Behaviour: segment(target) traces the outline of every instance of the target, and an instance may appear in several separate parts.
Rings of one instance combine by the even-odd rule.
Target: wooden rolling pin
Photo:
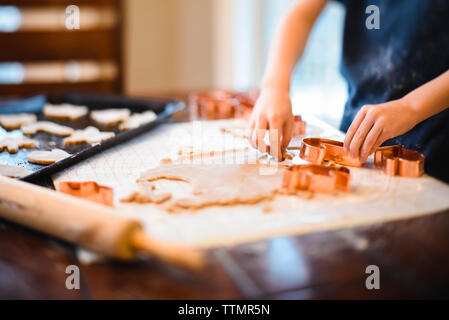
[[[126,260],[137,258],[141,253],[146,253],[172,264],[192,269],[199,269],[203,264],[203,257],[201,252],[182,246],[158,241],[150,238],[144,233],[142,225],[138,221],[117,215],[114,210],[107,207],[27,183],[0,176],[0,217],[79,245],[110,257]]]

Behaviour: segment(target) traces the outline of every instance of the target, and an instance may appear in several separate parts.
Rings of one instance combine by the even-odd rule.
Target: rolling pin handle
[[[176,244],[164,243],[154,240],[147,236],[143,230],[136,230],[131,237],[132,245],[137,251],[144,252],[150,255],[161,259],[162,260],[175,265],[193,270],[198,270],[204,266],[204,259],[203,255],[200,251]]]

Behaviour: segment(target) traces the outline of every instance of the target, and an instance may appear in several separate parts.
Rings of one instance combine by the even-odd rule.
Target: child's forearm
[[[403,98],[404,102],[408,104],[416,114],[418,123],[441,112],[449,107],[449,71],[447,71],[433,80],[425,84],[411,92]]]
[[[289,90],[290,86],[290,79],[294,68],[302,54],[306,45],[309,34],[315,21],[327,2],[327,0],[298,0],[288,12],[282,21],[276,33],[269,53],[267,66],[265,72],[262,85],[264,87],[268,86],[282,89]]]

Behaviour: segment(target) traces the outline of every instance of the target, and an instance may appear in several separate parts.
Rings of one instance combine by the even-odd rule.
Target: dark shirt
[[[340,0],[346,6],[343,53],[341,71],[348,83],[349,95],[342,120],[341,129],[346,132],[361,107],[366,104],[377,104],[401,98],[410,92],[437,77],[449,69],[449,0]],[[400,145],[424,153],[426,157],[425,169],[427,173],[449,183],[449,109],[440,113],[422,122],[406,134],[387,141],[384,145]],[[380,29],[369,30],[365,23],[370,14],[364,13],[369,5],[377,5],[380,10]]]

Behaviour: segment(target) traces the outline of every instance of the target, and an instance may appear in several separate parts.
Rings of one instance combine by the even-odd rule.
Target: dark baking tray
[[[122,132],[115,126],[103,126],[96,123],[87,116],[75,121],[50,119],[45,118],[42,112],[42,101],[47,100],[42,96],[32,98],[26,106],[20,105],[0,108],[0,114],[28,112],[37,114],[39,120],[47,120],[77,129],[82,129],[88,126],[94,126],[103,131],[112,131],[116,133],[115,137],[93,146],[86,144],[81,144],[65,146],[61,137],[45,133],[38,133],[31,138],[38,142],[38,147],[33,149],[21,149],[15,154],[10,154],[6,151],[0,152],[0,162],[24,167],[34,173],[21,178],[22,181],[35,182],[47,178],[53,174],[80,162],[107,149],[118,145],[142,134],[150,131],[159,125],[168,121],[174,113],[185,108],[184,102],[172,99],[168,100],[156,99],[138,99],[114,95],[103,95],[79,93],[69,93],[56,100],[48,99],[53,103],[70,103],[76,105],[86,105],[90,111],[95,110],[114,108],[127,108],[133,113],[139,113],[150,110],[154,111],[157,115],[157,119],[134,129]],[[30,152],[37,150],[48,150],[59,148],[73,155],[67,158],[50,165],[45,166],[28,163],[27,156]],[[7,132],[0,127],[0,136],[11,135],[21,135],[21,130]]]

